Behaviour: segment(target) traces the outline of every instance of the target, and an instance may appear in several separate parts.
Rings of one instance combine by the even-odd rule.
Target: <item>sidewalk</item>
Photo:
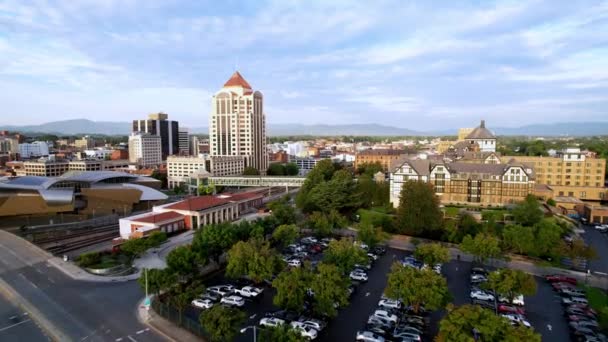
[[[579,282],[588,284],[592,286],[604,289],[608,289],[608,277],[604,277],[592,274],[560,268],[554,267],[547,267],[539,266],[530,261],[523,259],[521,256],[508,254],[507,256],[512,260],[508,261],[497,259],[490,259],[484,264],[495,267],[515,269],[538,276],[543,276],[551,274],[556,274],[567,275],[576,278]],[[388,241],[388,246],[392,248],[409,251],[415,251],[415,245],[411,243],[412,237],[401,235],[394,235],[392,239]],[[456,258],[459,254],[462,261],[473,261],[474,257],[461,251],[455,247],[448,247],[451,257]],[[422,242],[439,242],[417,238],[416,239]]]
[[[144,299],[139,304],[137,310],[137,317],[140,322],[149,326],[156,332],[164,337],[169,341],[182,342],[199,342],[203,340],[201,337],[199,337],[176,325],[157,314],[152,308],[146,309],[144,305]]]
[[[139,278],[141,271],[139,268],[135,273],[123,276],[101,276],[92,274],[87,272],[70,261],[67,262],[62,259],[58,257],[51,257],[47,262],[61,271],[69,277],[75,280],[83,281],[98,282],[121,282],[135,280]]]

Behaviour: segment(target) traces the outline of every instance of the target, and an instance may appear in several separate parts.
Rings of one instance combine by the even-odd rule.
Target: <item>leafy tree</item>
[[[440,321],[438,337],[435,339],[439,342],[473,342],[477,341],[492,342],[506,341],[513,342],[519,341],[540,342],[541,338],[540,334],[536,333],[531,329],[521,326],[512,326],[508,320],[500,316],[494,314],[494,312],[476,305],[465,305],[455,308],[451,305],[448,305],[448,314]]]
[[[143,238],[138,239],[130,239],[126,241],[120,245],[120,250],[131,257],[135,257],[139,256],[145,252],[148,248],[148,246]]]
[[[483,233],[479,233],[473,238],[469,235],[465,236],[465,237],[460,245],[460,249],[464,252],[468,253],[473,255],[477,261],[481,262],[485,262],[488,258],[495,258],[499,256],[501,252],[499,240],[495,237],[491,235]]]
[[[309,195],[309,200],[313,203],[317,211],[328,212],[332,210],[340,211],[341,212],[348,211],[358,206],[357,204],[358,200],[356,194],[356,185],[350,173],[345,170],[340,170],[335,172],[331,180],[326,182],[322,182],[316,185],[311,191]]]
[[[372,163],[363,163],[358,165],[357,168],[357,174],[362,175],[366,175],[372,177],[378,172],[383,171],[383,167],[381,163],[379,162],[374,162]]]
[[[231,308],[220,305],[216,305],[201,314],[199,318],[201,324],[209,335],[211,341],[232,341],[239,331],[240,327],[246,322],[247,317],[245,312],[235,308]]]
[[[307,296],[307,289],[310,288],[312,278],[312,274],[308,266],[303,267],[287,269],[280,273],[272,283],[272,286],[277,290],[277,294],[273,297],[273,303],[281,308],[298,312],[302,312],[304,308],[304,304]]]
[[[382,241],[383,241],[383,234],[381,229],[377,227],[373,227],[370,223],[364,223],[359,225],[357,235],[357,239],[368,245],[370,248],[373,247]]]
[[[442,213],[439,208],[439,200],[435,193],[432,185],[422,181],[414,181],[410,180],[402,185],[399,207],[397,211],[398,223],[401,232],[412,235],[429,235],[439,230],[442,225]]]
[[[183,311],[190,305],[193,298],[195,298],[198,293],[195,293],[192,289],[187,288],[172,294],[169,296],[169,300],[170,304],[178,310],[179,314],[180,323],[182,323],[183,317]]]
[[[173,190],[174,194],[177,195],[185,194],[186,192],[186,188],[184,184],[180,183],[180,184],[174,187]]]
[[[346,219],[339,213],[335,210],[333,210],[328,213],[324,213],[319,211],[313,212],[308,218],[308,223],[313,230],[315,231],[315,235],[320,236],[326,236],[330,235],[333,229],[337,229],[342,228],[346,225]]]
[[[314,294],[314,300],[313,309],[315,313],[322,316],[333,317],[337,316],[337,310],[333,305],[344,306],[348,304],[348,287],[350,282],[335,265],[331,264],[322,263],[318,265],[311,284],[311,288]]]
[[[220,223],[222,224],[209,225],[196,231],[192,244],[192,249],[197,255],[199,262],[206,261],[208,258],[219,262],[219,257],[231,247],[237,240],[237,230],[229,223]],[[245,233],[249,236],[249,230]]]
[[[296,215],[294,207],[289,204],[288,196],[276,201],[274,201],[268,204],[268,208],[272,211],[272,215],[276,220],[276,224],[281,225],[287,225],[296,223]]]
[[[144,292],[146,289],[146,272],[147,274],[147,278],[148,292],[156,294],[160,299],[160,293],[167,290],[176,283],[176,278],[174,274],[168,269],[149,269],[143,271],[138,279],[138,282]]]
[[[145,240],[148,248],[154,248],[159,246],[164,242],[167,240],[167,235],[165,232],[155,231],[150,234]]]
[[[532,195],[528,195],[523,202],[519,203],[512,211],[513,216],[516,222],[524,226],[532,226],[538,223],[542,220],[543,216],[543,212],[540,208],[539,204],[536,198]]]
[[[570,244],[562,240],[558,249],[561,255],[565,256],[574,261],[578,259],[582,259],[589,260],[597,258],[597,252],[590,246],[585,243],[583,239],[579,238],[575,238]]]
[[[298,331],[294,330],[291,326],[287,324],[283,324],[276,327],[264,327],[259,330],[260,332],[258,340],[262,341],[285,342],[306,342],[309,340],[301,335]]]
[[[270,248],[268,242],[261,242],[258,240],[250,240],[247,242],[239,241],[228,251],[228,264],[226,270],[226,275],[233,278],[239,278],[243,276],[247,276],[255,282],[258,283],[265,279],[269,279],[278,267],[279,261],[274,250]]]
[[[260,175],[260,171],[255,168],[249,166],[244,168],[243,175],[247,176],[251,176]]]
[[[552,220],[544,219],[535,226],[535,243],[534,254],[540,256],[547,256],[555,258],[559,252],[558,249],[561,241],[561,237],[563,229]]]
[[[547,201],[547,204],[551,206],[555,207],[557,204],[555,200],[551,198],[550,197]]]
[[[537,289],[536,282],[533,276],[519,270],[506,269],[502,269],[490,273],[488,276],[488,281],[482,285],[487,289],[491,289],[497,293],[507,298],[511,301],[519,294],[530,296],[536,294]]]
[[[291,176],[297,176],[299,173],[299,169],[296,163],[287,163],[285,166],[286,175]]]
[[[458,220],[458,225],[459,237],[458,241],[462,241],[465,235],[469,235],[474,236],[481,232],[482,225],[470,214],[465,212],[459,215]]]
[[[417,246],[414,254],[417,259],[421,261],[425,264],[431,266],[440,263],[444,263],[448,262],[450,258],[448,249],[440,244],[438,243],[425,243]]]
[[[210,195],[214,193],[215,191],[215,186],[212,184],[204,185],[206,184],[200,184],[198,187],[198,195],[201,196],[206,195]]]
[[[294,224],[283,224],[276,228],[272,235],[273,240],[278,246],[284,247],[295,242],[299,235],[299,228]]]
[[[169,269],[176,274],[182,276],[191,276],[197,269],[198,265],[196,262],[196,255],[192,250],[190,246],[179,246],[173,250],[167,255],[166,262]]]
[[[267,171],[267,175],[272,176],[282,176],[286,175],[286,169],[284,165],[279,163],[271,163],[268,168]]]
[[[364,175],[359,176],[357,182],[357,191],[360,196],[361,200],[361,206],[367,208],[373,206],[373,202],[376,188],[376,185],[371,176],[367,174],[362,174]]]
[[[77,262],[80,267],[89,267],[93,265],[98,264],[101,260],[101,254],[98,252],[90,252],[88,253],[84,253],[78,256]]]
[[[423,303],[426,309],[435,310],[444,306],[450,300],[450,296],[446,279],[442,276],[429,269],[424,269],[420,270],[410,267],[406,267],[398,263],[394,263],[389,274],[387,286],[384,293],[387,297],[401,300],[407,305],[411,305],[416,313]]]
[[[324,255],[324,261],[327,263],[334,264],[344,274],[348,274],[353,268],[355,264],[366,264],[368,260],[366,253],[363,249],[353,243],[353,240],[349,238],[342,238],[344,239],[331,241]]]
[[[535,243],[533,228],[529,227],[525,227],[520,225],[507,225],[503,231],[503,241],[506,248],[511,250],[519,254],[529,254],[536,248]]]
[[[313,169],[307,174],[306,179],[297,196],[296,197],[296,205],[305,212],[311,212],[317,209],[317,205],[309,198],[314,188],[318,185],[331,179],[335,171],[335,167],[331,160],[326,159],[317,163]]]

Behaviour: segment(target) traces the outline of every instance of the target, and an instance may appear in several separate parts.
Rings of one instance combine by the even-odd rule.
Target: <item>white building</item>
[[[162,163],[161,142],[161,137],[157,135],[153,135],[146,133],[132,133],[129,137],[129,158],[130,162],[138,164],[143,167],[152,167],[160,165]]]
[[[46,142],[40,141],[36,141],[32,143],[25,143],[19,144],[19,151],[21,158],[29,159],[30,158],[38,158],[44,156],[49,156],[49,146]]]
[[[190,156],[169,156],[167,159],[167,180],[168,188],[172,189],[180,184],[186,184],[190,178],[191,175],[200,171],[207,171],[207,166],[206,164],[209,160],[209,158]]]
[[[266,149],[266,125],[263,104],[263,96],[261,92],[252,90],[252,88],[239,72],[235,72],[219,91],[213,96],[211,114],[209,120],[210,154],[214,156],[244,156],[245,166],[257,168],[262,175],[266,172],[268,165],[268,155]]]
[[[481,152],[496,152],[496,137],[490,130],[485,127],[485,120],[481,120],[480,126],[479,126],[466,136],[465,141],[471,144],[477,143]]]
[[[179,150],[179,154],[182,155],[188,155],[190,154],[190,150],[189,129],[187,128],[180,127],[178,128]]]
[[[288,155],[296,156],[297,157],[306,157],[308,152],[307,151],[307,144],[303,142],[288,142],[286,143],[287,147],[287,151]]]
[[[99,159],[102,160],[109,159],[112,154],[113,150],[103,148],[99,148],[97,149],[93,149],[85,150],[84,152],[87,158]]]
[[[310,157],[302,158],[294,157],[290,157],[289,160],[290,163],[295,163],[298,167],[300,176],[304,176],[310,172],[316,165],[319,161],[324,160],[321,158],[316,158]]]

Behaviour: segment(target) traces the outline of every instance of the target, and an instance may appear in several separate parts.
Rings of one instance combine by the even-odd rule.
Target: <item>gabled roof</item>
[[[230,78],[224,85],[224,87],[240,87],[248,89],[252,89],[252,88],[249,84],[238,71],[235,71],[233,75]]]
[[[153,214],[140,217],[132,220],[133,222],[148,223],[161,223],[174,220],[183,219],[184,217],[183,215],[175,212],[169,211],[171,212],[166,212],[158,214]]]
[[[229,200],[213,196],[200,196],[187,199],[165,207],[167,209],[181,210],[194,211],[198,211],[207,209],[218,206],[224,205],[231,202]]]
[[[481,120],[480,126],[476,127],[469,135],[467,135],[466,139],[495,139],[496,137],[490,130],[485,127],[485,120]]]

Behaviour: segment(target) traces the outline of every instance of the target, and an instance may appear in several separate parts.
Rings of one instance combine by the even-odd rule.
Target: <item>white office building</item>
[[[179,150],[179,154],[183,156],[185,155],[189,155],[190,153],[190,148],[189,129],[187,128],[180,127],[178,128]]]
[[[160,165],[162,162],[161,137],[157,135],[153,135],[146,133],[132,133],[129,137],[129,161],[132,163],[136,163],[143,167],[154,167]]]
[[[167,182],[168,188],[172,189],[180,184],[186,184],[192,174],[202,171],[207,171],[207,163],[211,161],[209,158],[190,156],[169,156],[167,159]]]
[[[31,143],[25,143],[19,144],[19,151],[21,158],[27,159],[32,158],[37,158],[49,155],[49,146],[46,142],[40,141],[36,141]]]

